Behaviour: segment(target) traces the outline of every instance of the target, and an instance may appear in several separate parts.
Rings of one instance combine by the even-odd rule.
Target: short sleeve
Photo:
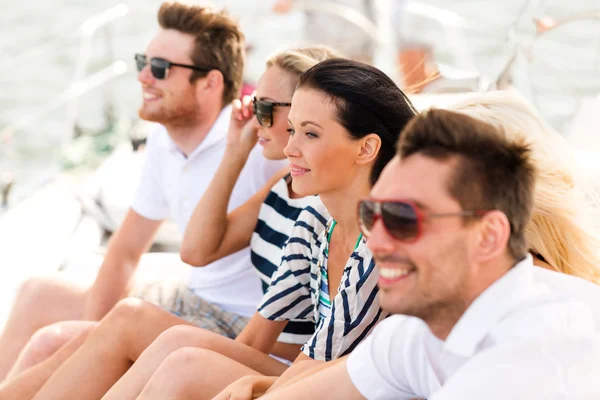
[[[353,384],[362,395],[368,399],[395,400],[411,399],[421,397],[410,387],[408,374],[409,368],[418,368],[418,365],[407,365],[408,358],[404,352],[405,340],[415,331],[408,329],[412,324],[412,318],[403,316],[392,316],[378,325],[367,339],[360,344],[356,348],[350,355],[347,362],[347,369]]]
[[[169,217],[169,210],[168,205],[160,180],[160,168],[161,162],[165,155],[160,152],[160,144],[161,136],[166,134],[164,126],[160,126],[148,136],[146,147],[146,159],[142,171],[141,177],[133,202],[132,207],[135,212],[146,218],[153,220],[161,220]]]
[[[284,248],[282,259],[279,267],[273,275],[269,286],[258,309],[259,313],[267,319],[276,320],[314,321],[314,308],[310,289],[311,269],[315,251],[321,246],[318,237],[320,231],[324,231],[324,224],[315,217],[313,207],[307,207],[300,214],[295,224],[289,239]]]

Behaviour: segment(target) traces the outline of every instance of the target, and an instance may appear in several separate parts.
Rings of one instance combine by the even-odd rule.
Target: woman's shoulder
[[[325,229],[331,217],[323,204],[320,200],[318,196],[311,196],[307,203],[300,213],[295,224],[295,228],[306,228],[310,227],[310,232],[314,234],[320,235]]]
[[[325,233],[328,222],[331,218],[325,207],[320,201],[317,196],[311,196],[311,200],[309,204],[304,207],[298,216],[290,236],[287,247],[302,243],[306,247],[313,250],[318,249],[322,242],[322,237]]]

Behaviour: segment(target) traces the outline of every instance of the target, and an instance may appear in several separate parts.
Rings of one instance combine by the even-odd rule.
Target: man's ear
[[[360,139],[360,146],[359,153],[357,159],[357,163],[362,164],[367,164],[375,160],[378,154],[381,147],[381,138],[376,134],[372,133]]]
[[[204,79],[204,87],[207,89],[215,89],[222,88],[224,85],[224,79],[223,75],[220,71],[216,70],[210,70]]]
[[[487,261],[505,254],[506,252],[511,233],[510,224],[505,214],[497,209],[486,213],[482,218],[478,226],[476,249],[476,256],[481,261]]]

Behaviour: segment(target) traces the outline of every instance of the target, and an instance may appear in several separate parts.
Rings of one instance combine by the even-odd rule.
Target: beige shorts
[[[157,305],[162,308],[196,326],[219,334],[227,337],[233,339],[239,334],[246,325],[250,318],[246,317],[227,311],[221,307],[203,299],[187,287],[187,282],[167,281],[162,281],[158,282],[146,283],[136,287],[131,291],[130,296],[137,297]]]

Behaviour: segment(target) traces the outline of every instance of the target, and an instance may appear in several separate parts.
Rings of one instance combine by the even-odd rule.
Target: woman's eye
[[[295,132],[292,128],[288,128],[286,131],[290,134],[288,135],[293,135]]]
[[[307,133],[306,131],[306,136],[308,136],[310,138],[318,138],[318,135],[312,132],[308,131]]]

